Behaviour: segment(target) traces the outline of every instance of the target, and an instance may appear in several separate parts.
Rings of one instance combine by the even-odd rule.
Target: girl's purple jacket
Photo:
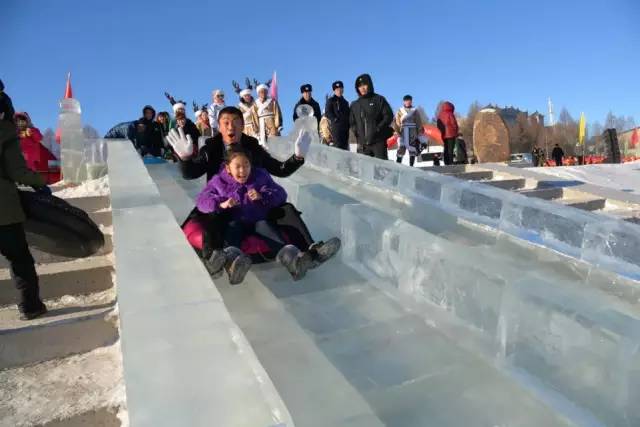
[[[223,166],[219,173],[212,178],[198,196],[196,205],[200,212],[205,213],[221,212],[220,204],[232,197],[240,204],[229,209],[234,220],[249,224],[253,224],[267,218],[267,214],[271,209],[286,203],[287,193],[283,188],[273,181],[270,175],[265,169],[259,168],[252,169],[249,179],[243,184],[236,182]],[[262,196],[261,200],[251,201],[247,194],[250,189],[256,189]]]

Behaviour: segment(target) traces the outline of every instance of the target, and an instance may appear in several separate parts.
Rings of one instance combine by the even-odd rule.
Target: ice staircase
[[[534,197],[552,201],[583,210],[590,211],[634,223],[640,223],[640,198],[622,192],[564,179],[551,177],[533,170],[527,170],[502,164],[493,163],[480,165],[457,165],[434,167],[421,167],[422,170],[439,173],[469,181],[473,181],[515,192],[530,197]]]
[[[640,336],[640,257],[640,234],[638,226],[519,194],[439,174],[417,170],[314,144],[304,167],[290,178],[280,180],[317,239],[338,235],[345,244],[340,255],[295,284],[277,264],[255,265],[242,286],[230,286],[224,278],[214,281],[234,322],[239,326],[297,426],[463,426],[545,426],[564,425],[597,426],[631,426],[640,424],[640,357],[637,349]],[[174,214],[176,227],[184,218],[205,181],[182,181],[174,164],[147,166],[163,202]],[[269,144],[272,154],[285,158],[293,151],[292,143],[284,137]]]
[[[68,198],[70,203],[85,210],[105,233],[106,244],[102,251],[88,259],[75,260],[54,256],[32,249],[40,279],[41,295],[50,311],[44,316],[30,322],[18,321],[17,293],[11,282],[8,264],[4,258],[0,258],[0,426],[120,426],[125,406],[117,306],[112,253],[112,222],[109,196]]]

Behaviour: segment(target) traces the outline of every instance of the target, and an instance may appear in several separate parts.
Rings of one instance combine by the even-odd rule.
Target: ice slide
[[[297,426],[631,426],[640,424],[640,360],[638,349],[640,335],[638,227],[502,191],[314,144],[304,167],[290,178],[280,180],[317,239],[338,235],[344,241],[342,254],[295,284],[275,263],[255,266],[243,285],[231,287],[223,278],[214,281],[234,322],[239,326]],[[182,181],[174,164],[146,165],[164,203],[172,211],[178,225],[189,211],[204,180]],[[292,152],[291,140],[283,138],[270,144],[270,151],[282,158]]]

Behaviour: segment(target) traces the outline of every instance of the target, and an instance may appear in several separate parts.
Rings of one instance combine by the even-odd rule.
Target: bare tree
[[[631,116],[627,116],[625,120],[625,131],[627,130],[634,129],[636,126],[635,119]]]
[[[613,113],[612,111],[609,111],[605,119],[604,125],[605,129],[615,128],[616,126],[616,117]]]
[[[476,115],[480,111],[481,107],[480,103],[476,100],[471,103],[464,121],[463,122],[460,130],[465,140],[468,147],[473,146],[473,127]]]
[[[558,123],[563,125],[564,126],[569,126],[572,122],[576,122],[575,121],[569,112],[565,107],[563,107],[558,117]]]

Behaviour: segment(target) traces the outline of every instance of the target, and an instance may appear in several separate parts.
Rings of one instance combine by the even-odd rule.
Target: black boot
[[[227,272],[230,284],[234,285],[242,282],[251,267],[252,263],[251,259],[239,249],[235,247],[228,247],[224,249],[225,256],[225,265],[224,267]]]
[[[293,245],[285,245],[278,253],[276,258],[278,262],[286,268],[296,282],[297,281],[303,278],[308,270],[312,267],[313,261],[311,254],[308,252],[301,252],[298,248]]]
[[[336,237],[330,239],[325,242],[324,241],[316,242],[311,245],[308,250],[312,257],[314,262],[313,268],[317,267],[331,258],[340,250],[341,246],[341,240]]]
[[[203,262],[209,273],[213,278],[218,278],[222,275],[224,267],[226,263],[226,256],[225,252],[221,249],[218,249],[211,251],[209,257],[204,259]]]
[[[24,310],[20,309],[20,319],[23,320],[31,320],[41,316],[42,315],[46,313],[47,313],[47,309],[45,305],[41,302],[40,301],[39,307],[34,308],[27,311],[22,311]]]

